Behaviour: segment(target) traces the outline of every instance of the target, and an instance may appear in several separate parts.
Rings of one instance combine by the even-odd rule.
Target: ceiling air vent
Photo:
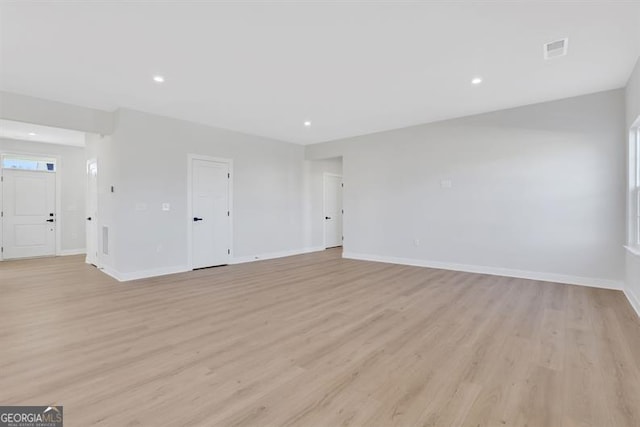
[[[544,44],[543,48],[544,58],[546,60],[563,56],[567,55],[568,42],[568,38],[563,38],[565,39],[558,40],[548,43]]]

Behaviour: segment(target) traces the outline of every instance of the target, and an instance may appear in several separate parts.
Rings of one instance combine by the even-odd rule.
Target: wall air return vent
[[[109,254],[109,230],[108,226],[103,226],[102,229],[102,252],[105,256]]]
[[[567,54],[568,42],[568,38],[558,40],[548,43],[544,44],[543,48],[544,58],[546,60],[564,56]]]

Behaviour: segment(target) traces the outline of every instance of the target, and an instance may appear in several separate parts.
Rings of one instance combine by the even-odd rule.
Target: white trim
[[[627,241],[630,247],[637,248],[640,246],[640,176],[640,115],[629,129],[629,140],[627,148],[627,204],[626,209],[627,231]]]
[[[97,157],[93,157],[85,161],[85,215],[83,216],[85,229],[85,246],[87,246],[89,236],[87,232],[88,227],[87,222],[88,222],[87,217],[92,217],[92,224],[95,224],[95,232],[94,241],[96,254],[95,255],[95,265],[88,260],[89,256],[85,257],[85,263],[96,266],[99,269],[101,265],[101,228],[98,219],[100,215],[99,190],[100,186],[99,177],[100,170],[98,166],[98,161]],[[89,187],[90,175],[89,166],[94,162],[97,170],[95,190],[96,206],[96,211],[92,213],[89,210],[89,195],[92,189]]]
[[[631,246],[624,246],[625,249],[630,253],[637,256],[640,256],[640,248]]]
[[[623,291],[629,302],[631,306],[639,317],[640,317],[640,299],[631,289],[627,288],[626,287]]]
[[[327,215],[325,207],[326,207],[325,203],[326,199],[326,177],[335,177],[343,179],[343,175],[326,172],[323,172],[323,199],[322,197],[323,205],[323,213],[322,217],[323,231],[322,239],[323,237],[323,249],[327,249],[326,238],[326,215]],[[343,235],[344,233],[344,218],[342,213],[341,216]],[[341,193],[341,197],[343,197],[342,192]],[[340,185],[343,185],[342,181]]]
[[[584,277],[542,272],[535,272],[505,268],[460,264],[437,261],[423,260],[354,253],[348,252],[343,252],[343,258],[367,261],[380,262],[415,266],[475,273],[519,278],[542,281],[575,285],[617,290],[623,290],[623,285],[622,281],[608,279]]]
[[[170,267],[165,267],[154,269],[125,273],[119,272],[109,267],[104,267],[100,269],[101,271],[119,281],[119,282],[123,282],[168,275],[173,274],[191,271],[185,266],[172,266]]]
[[[233,203],[233,181],[234,177],[233,168],[233,159],[214,157],[189,153],[187,156],[187,215],[186,219],[187,227],[187,266],[189,270],[193,270],[193,235],[192,220],[193,216],[192,207],[192,170],[193,160],[202,160],[227,164],[230,176],[229,181],[229,185],[228,210],[230,211],[229,228],[229,239],[230,253],[228,259],[230,263],[233,259],[234,250],[233,227],[234,210]]]
[[[108,266],[102,266],[97,268],[105,274],[119,281],[123,281],[118,277],[120,277],[119,273],[112,269]]]
[[[64,256],[79,255],[86,254],[86,249],[84,248],[78,248],[76,249],[69,249],[61,250],[58,256]]]
[[[154,277],[167,275],[192,271],[188,266],[175,266],[125,273],[119,272],[107,266],[99,269],[106,274],[121,282],[136,280]],[[275,252],[251,256],[235,258],[230,259],[230,265],[286,257],[325,250],[321,247],[313,247],[295,250]]]
[[[61,244],[62,236],[61,234],[62,230],[62,226],[63,216],[61,204],[62,194],[62,175],[61,171],[63,166],[61,156],[55,156],[56,160],[56,169],[55,173],[56,187],[56,199],[55,203],[56,207],[55,219],[56,223],[56,255],[60,255],[62,251]]]
[[[249,256],[232,258],[231,264],[238,264],[266,260],[279,258],[303,254],[322,251],[326,249],[323,247],[312,247],[308,248],[304,248],[295,250],[282,251],[256,255],[252,256]]]

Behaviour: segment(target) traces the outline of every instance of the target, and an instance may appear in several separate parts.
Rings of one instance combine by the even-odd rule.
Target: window
[[[3,169],[14,169],[34,171],[52,172],[56,172],[56,162],[52,159],[37,159],[8,155],[2,156],[2,163],[1,165]]]

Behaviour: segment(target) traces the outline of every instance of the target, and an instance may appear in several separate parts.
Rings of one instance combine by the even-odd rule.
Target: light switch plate
[[[170,204],[168,203],[162,203],[162,211],[170,211]]]

